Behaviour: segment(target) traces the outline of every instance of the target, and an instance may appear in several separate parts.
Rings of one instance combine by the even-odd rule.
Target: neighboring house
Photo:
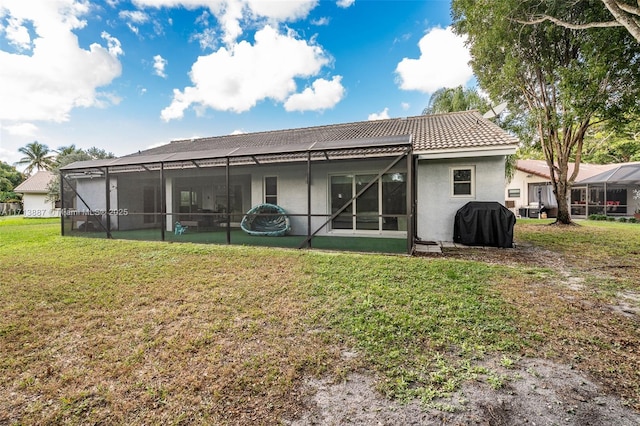
[[[541,206],[545,207],[549,217],[557,217],[557,202],[553,190],[549,169],[545,160],[517,160],[515,173],[512,180],[507,183],[505,190],[505,205],[511,209],[517,215],[523,217],[538,218]],[[616,167],[612,164],[598,165],[581,163],[576,181],[582,180]],[[574,163],[569,163],[569,174],[573,173]]]
[[[59,215],[59,211],[55,206],[55,202],[48,199],[48,184],[56,177],[52,172],[43,170],[35,173],[15,188],[14,192],[23,194],[23,211],[25,217],[54,217]]]
[[[614,164],[612,168],[601,173],[581,180],[575,184],[572,190],[572,215],[587,216],[593,214],[603,214],[609,216],[631,216],[640,213],[640,162]]]
[[[372,237],[405,240],[409,252],[415,241],[453,241],[454,214],[469,201],[503,201],[505,156],[515,153],[518,141],[475,111],[454,113],[370,121],[177,141],[117,159],[77,162],[63,168],[65,187],[63,194],[63,230],[71,232],[84,218],[82,212],[99,212],[89,219],[99,219],[92,228],[109,235],[114,231],[155,229],[154,239],[171,239],[176,221],[187,224],[192,232],[206,233],[223,232],[229,244],[244,214],[255,205],[266,202],[282,206],[290,216],[292,235],[300,236],[300,247],[309,246],[314,237]]]

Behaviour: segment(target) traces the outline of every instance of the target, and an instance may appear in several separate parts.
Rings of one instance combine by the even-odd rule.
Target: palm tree
[[[442,88],[437,90],[431,95],[428,106],[422,111],[424,115],[462,111],[476,109],[482,112],[488,111],[491,107],[489,101],[481,96],[475,88],[465,88],[459,86],[455,88]],[[508,154],[505,158],[505,178],[509,183],[515,174],[516,156]]]
[[[59,147],[55,152],[57,152],[58,156],[62,155],[62,156],[71,154],[76,153],[81,150],[76,147],[75,144],[71,144],[73,145]]]
[[[472,88],[465,88],[459,86],[455,88],[443,88],[439,89],[432,94],[428,105],[423,111],[423,115],[461,111],[477,109],[483,112],[488,110],[490,106],[489,102],[480,95],[476,89]]]
[[[24,147],[19,148],[19,152],[26,156],[21,159],[14,165],[26,165],[25,174],[30,175],[34,169],[39,170],[50,170],[53,165],[53,156],[49,154],[51,152],[47,145],[41,144],[36,141],[28,144]]]
[[[53,162],[52,170],[57,173],[57,170],[54,170],[60,167],[65,158],[70,157],[74,157],[84,152],[83,150],[76,147],[74,143],[68,146],[62,146],[53,151],[57,154]]]
[[[86,152],[91,158],[92,159],[111,159],[116,158],[114,154],[111,152],[107,152],[106,150],[98,148],[94,146],[86,150]]]

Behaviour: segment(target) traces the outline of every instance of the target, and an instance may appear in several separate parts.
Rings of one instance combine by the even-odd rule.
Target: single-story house
[[[62,168],[63,233],[88,232],[108,236],[170,240],[278,245],[293,238],[292,247],[340,247],[341,241],[357,241],[371,247],[379,243],[384,247],[400,244],[403,252],[411,252],[415,242],[453,241],[454,214],[469,201],[503,202],[505,157],[515,152],[518,140],[475,111],[359,122],[174,141],[165,145],[115,159],[76,162]],[[286,237],[256,237],[248,241],[238,227],[246,212],[260,203],[276,204],[286,210],[292,228]]]
[[[581,180],[575,184],[572,190],[572,214],[587,216],[593,214],[603,214],[609,216],[632,216],[640,212],[640,162],[614,164],[610,169],[598,174]]]
[[[33,218],[38,217],[55,217],[59,215],[59,209],[56,210],[55,201],[49,199],[48,192],[48,185],[55,179],[55,174],[49,171],[41,170],[28,178],[14,189],[14,192],[23,194],[23,208],[24,216]]]
[[[556,217],[558,204],[553,190],[549,168],[545,160],[529,160],[517,160],[513,178],[506,184],[505,193],[505,205],[509,208],[518,216],[523,217],[538,218],[541,206],[545,207],[549,217]],[[618,165],[612,164],[598,165],[581,163],[576,182],[586,179],[616,167]],[[579,187],[576,183],[570,196],[572,200],[580,201]],[[584,214],[578,204],[577,209],[572,208],[572,215],[580,216]],[[569,174],[573,173],[575,163],[569,163]]]

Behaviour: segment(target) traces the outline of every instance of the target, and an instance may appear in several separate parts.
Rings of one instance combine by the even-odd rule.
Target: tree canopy
[[[12,192],[14,188],[20,184],[24,179],[23,174],[18,171],[15,167],[1,161],[0,162],[0,192]]]
[[[601,125],[593,126],[586,135],[583,151],[583,162],[598,164],[620,163],[640,161],[640,122],[635,121],[630,123],[622,129],[612,129],[607,126]]]
[[[1,161],[0,162],[0,202],[11,202],[19,199],[20,195],[14,192],[15,187],[19,185],[24,179],[24,175],[15,168],[15,167]]]
[[[567,21],[556,16],[545,14],[538,16],[529,16],[518,22],[529,24],[536,24],[547,21],[552,22],[557,25],[572,29],[608,28],[611,27],[623,27],[640,43],[640,3],[633,4],[630,0],[601,0],[593,5],[598,7],[597,3],[600,3],[600,7],[605,8],[609,11],[610,15],[606,16],[599,20],[586,20],[579,17],[574,21]],[[549,3],[555,0],[547,1]]]
[[[549,166],[554,190],[558,203],[558,222],[570,223],[567,194],[579,170],[584,139],[589,127],[599,121],[613,120],[621,123],[638,112],[640,97],[640,45],[622,28],[574,30],[548,22],[532,25],[518,23],[517,18],[523,16],[551,15],[569,21],[579,19],[596,21],[605,18],[606,10],[593,5],[600,0],[571,1],[503,0],[499,2],[480,2],[473,0],[452,0],[454,27],[458,33],[467,35],[472,59],[471,63],[479,84],[492,98],[509,101],[510,112],[530,120]],[[569,176],[567,163],[572,159],[576,164],[574,172]]]

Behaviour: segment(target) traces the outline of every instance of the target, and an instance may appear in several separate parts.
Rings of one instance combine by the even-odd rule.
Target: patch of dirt
[[[330,380],[307,380],[302,391],[307,396],[306,409],[303,415],[285,423],[291,426],[318,425],[476,425],[498,426],[515,425],[640,426],[640,412],[623,403],[623,399],[612,394],[612,383],[597,383],[584,371],[580,371],[558,361],[524,358],[506,370],[499,362],[491,362],[491,369],[510,378],[505,385],[497,390],[481,381],[467,383],[449,399],[433,402],[429,408],[414,400],[406,404],[387,399],[376,390],[376,378],[364,372],[350,374],[345,381],[336,384]],[[591,304],[597,303],[586,296],[583,274],[559,254],[530,245],[521,244],[515,249],[477,248],[444,248],[442,253],[426,253],[421,256],[455,258],[479,261],[483,263],[550,268],[560,274],[560,281],[553,283],[567,290],[556,292],[556,297],[572,301],[586,309],[596,309]],[[602,306],[609,312],[635,320],[640,313],[640,296],[633,292],[621,292],[612,304]]]
[[[567,366],[540,359],[524,359],[508,370],[511,379],[502,389],[496,390],[481,382],[469,383],[443,403],[452,408],[450,412],[422,406],[417,400],[404,405],[387,399],[375,390],[375,378],[361,373],[352,374],[342,383],[333,383],[327,380],[309,380],[305,385],[306,391],[311,395],[307,403],[307,411],[302,417],[285,423],[291,426],[324,425],[483,425],[489,426],[514,425],[556,425],[595,426],[606,425],[627,426],[640,425],[640,413],[622,405],[619,399],[604,394],[599,387],[583,375]]]
[[[585,290],[584,284],[584,277],[576,275],[571,269],[577,265],[569,266],[564,258],[557,253],[529,244],[518,244],[517,248],[511,249],[504,249],[488,247],[443,248],[442,254],[424,253],[419,255],[429,257],[437,257],[456,258],[493,264],[532,266],[552,269],[559,273],[563,280],[559,283],[574,291],[580,291]],[[640,315],[640,294],[628,291],[619,293],[616,300],[607,307],[613,312],[632,318]],[[595,275],[602,272],[603,266],[598,269],[588,273]],[[633,268],[628,265],[617,265],[616,268]]]
[[[457,258],[468,260],[479,261],[492,264],[523,265],[552,268],[559,270],[563,270],[567,268],[563,258],[557,253],[529,244],[518,243],[516,248],[509,249],[490,247],[444,247],[441,256],[449,258]]]
[[[614,311],[622,314],[628,317],[632,317],[640,315],[640,295],[629,291],[625,292],[622,292],[618,294],[620,301],[618,305],[613,307]]]

